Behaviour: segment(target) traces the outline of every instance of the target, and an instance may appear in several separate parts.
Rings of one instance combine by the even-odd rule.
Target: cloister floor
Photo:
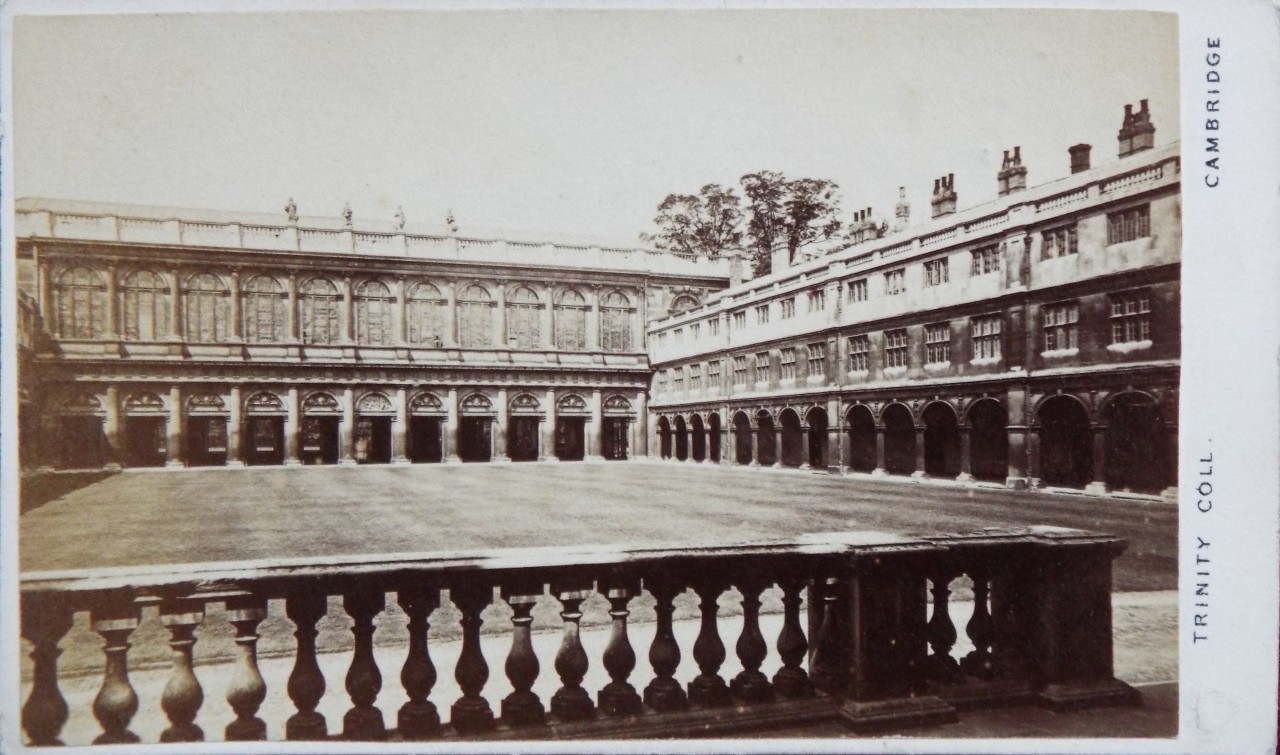
[[[761,540],[811,532],[854,530],[906,533],[970,532],[984,527],[1065,526],[1110,533],[1129,539],[1129,548],[1116,562],[1114,589],[1122,591],[1169,590],[1176,587],[1177,507],[1165,502],[910,483],[804,472],[637,461],[620,462],[157,470],[127,470],[52,499],[20,516],[20,561],[23,572],[87,568],[573,544],[660,543]]]

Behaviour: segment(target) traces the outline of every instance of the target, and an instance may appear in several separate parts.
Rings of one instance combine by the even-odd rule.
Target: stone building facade
[[[1180,158],[1177,144],[1156,148],[1145,102],[1137,114],[1129,107],[1119,137],[1119,160],[1092,168],[1087,144],[1070,148],[1070,176],[1028,189],[1020,149],[1004,155],[997,200],[956,212],[959,189],[954,175],[936,181],[931,219],[909,226],[905,204],[897,209],[895,231],[793,266],[711,295],[699,308],[650,323],[649,341],[654,380],[649,407],[652,454],[692,462],[796,467],[1005,485],[1172,494],[1176,479],[1180,320]]]
[[[413,232],[398,224],[354,224],[348,212],[342,219],[299,218],[291,205],[280,217],[24,199],[17,202],[16,225],[20,311],[26,313],[19,349],[21,376],[20,442],[23,465],[49,468],[523,460],[623,459],[647,454],[647,320],[699,305],[707,292],[727,285],[728,261],[689,258],[646,250],[460,237],[451,233]]]

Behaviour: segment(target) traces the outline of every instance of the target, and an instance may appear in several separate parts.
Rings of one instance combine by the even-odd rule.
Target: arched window
[[[410,344],[441,348],[445,344],[446,316],[447,301],[437,287],[429,283],[419,283],[410,288],[406,299],[407,313],[406,339]]]
[[[587,349],[586,325],[587,307],[584,297],[575,290],[569,289],[560,293],[554,309],[555,327],[555,345],[558,350],[578,351]]]
[[[101,339],[105,333],[107,313],[106,284],[101,274],[87,267],[76,267],[65,271],[58,278],[54,288],[55,310],[57,317],[57,334],[60,338],[83,339]]]
[[[670,312],[676,314],[686,312],[699,306],[698,300],[693,295],[685,293],[675,297],[671,305]]]
[[[147,270],[140,270],[132,273],[123,280],[121,288],[122,338],[131,341],[153,341],[161,339],[169,333],[169,285],[162,276]]]
[[[630,301],[623,293],[615,291],[608,294],[601,303],[601,327],[602,347],[605,351],[620,352],[632,351],[633,347],[632,332],[635,311]]]
[[[252,343],[268,343],[284,341],[287,337],[287,296],[279,282],[273,277],[266,275],[260,275],[252,278],[244,285],[242,306],[243,314],[243,330],[246,341]]]
[[[225,284],[215,275],[208,273],[198,273],[189,278],[183,291],[185,335],[188,342],[215,343],[226,341],[228,336],[229,293]]]
[[[541,316],[542,306],[535,292],[526,287],[519,287],[507,299],[507,334],[508,344],[518,349],[537,349],[541,344]]]
[[[394,336],[392,323],[395,300],[386,285],[378,281],[364,281],[356,290],[354,299],[357,343],[367,345],[391,345]]]
[[[314,278],[303,284],[298,298],[300,314],[300,334],[304,344],[330,344],[338,341],[340,330],[340,306],[341,296],[333,283],[322,278]]]
[[[489,292],[481,285],[471,285],[464,290],[458,300],[459,316],[459,340],[462,348],[485,348],[493,346],[493,304]]]

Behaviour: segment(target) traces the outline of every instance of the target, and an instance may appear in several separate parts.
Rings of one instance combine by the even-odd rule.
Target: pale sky
[[[1150,99],[1158,146],[1178,139],[1177,21],[1175,15],[1138,12],[1011,10],[983,11],[512,11],[508,10],[117,16],[19,17],[14,27],[14,146],[16,195],[276,213],[293,196],[302,214],[336,216],[349,201],[357,219],[390,220],[400,204],[411,223],[439,224],[451,208],[463,233],[505,228],[563,236],[588,235],[636,245],[663,197],[764,169],[837,181],[846,216],[866,205],[891,218],[899,184],[906,186],[916,223],[928,217],[932,179],[953,171],[961,209],[993,198],[1002,150],[1021,144],[1030,186],[1069,174],[1067,146],[1091,142],[1094,165],[1116,159],[1116,137],[1125,104]]]

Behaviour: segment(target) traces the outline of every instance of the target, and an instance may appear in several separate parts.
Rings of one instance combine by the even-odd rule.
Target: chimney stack
[[[728,252],[729,260],[729,265],[730,287],[735,287],[741,285],[744,281],[744,275],[743,252],[738,249],[733,249]]]
[[[953,214],[956,210],[957,197],[954,187],[954,174],[949,174],[943,178],[935,179],[934,192],[931,200],[932,218],[936,218],[944,215]]]
[[[1073,174],[1089,170],[1091,166],[1090,159],[1091,145],[1082,143],[1069,147],[1071,173]]]
[[[895,223],[894,232],[901,231],[909,226],[910,218],[910,206],[905,197],[905,187],[900,187],[899,192],[899,200],[895,209]]]
[[[1015,146],[1011,157],[1009,150],[1005,150],[1001,169],[998,173],[998,195],[1003,196],[1026,188],[1026,179],[1027,169],[1021,163],[1020,146]]]
[[[1119,151],[1119,157],[1123,158],[1130,155],[1154,147],[1155,126],[1151,121],[1148,100],[1142,99],[1137,113],[1133,112],[1132,104],[1126,104],[1124,120],[1118,133]]]

